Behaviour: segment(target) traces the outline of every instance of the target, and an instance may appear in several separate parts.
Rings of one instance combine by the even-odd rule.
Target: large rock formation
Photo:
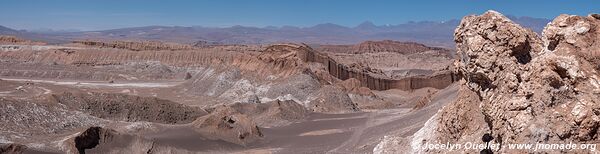
[[[27,148],[26,146],[18,144],[10,143],[0,143],[0,153],[5,154],[19,154],[24,153],[24,152]]]
[[[427,76],[419,76],[400,78],[399,79],[382,76],[381,70],[373,69],[367,66],[355,65],[345,65],[337,61],[325,53],[319,52],[312,50],[308,50],[306,53],[306,61],[311,62],[315,62],[323,64],[328,72],[333,76],[339,79],[344,80],[352,78],[359,80],[362,86],[375,90],[386,90],[391,89],[412,90],[427,87],[442,89],[454,82],[458,77],[453,73],[449,71],[443,71]]]
[[[113,93],[74,93],[66,92],[64,93],[51,95],[50,101],[56,101],[57,103],[65,105],[74,110],[82,111],[96,117],[113,120],[134,122],[139,121],[144,121],[171,124],[175,124],[190,123],[199,117],[207,114],[205,111],[198,107],[193,107],[180,104],[171,101],[150,97],[144,97]]]
[[[301,121],[308,117],[310,113],[305,107],[299,104],[292,100],[283,101],[277,100],[273,100],[275,101],[264,103],[236,103],[231,105],[235,110],[252,118],[256,122],[258,126],[263,127],[283,126],[291,123]]]
[[[139,136],[120,132],[112,129],[94,126],[88,128],[82,132],[76,133],[62,141],[59,145],[63,153],[73,154],[98,153],[116,154],[121,153],[145,153],[149,154],[158,153],[194,153],[183,149],[176,148],[172,146],[160,144],[153,140]]]
[[[441,152],[436,150],[426,150],[419,148],[426,143],[464,143],[468,142],[482,144],[481,137],[488,132],[493,138],[491,143],[500,145],[491,151],[504,153],[523,152],[534,152],[526,150],[509,148],[508,144],[564,143],[590,143],[597,144],[600,124],[600,81],[598,77],[598,66],[600,31],[600,19],[595,15],[584,17],[564,15],[559,16],[546,27],[541,38],[530,30],[521,27],[496,11],[488,11],[482,15],[465,17],[455,32],[455,40],[460,58],[455,61],[456,71],[464,77],[458,99],[441,110],[418,132],[412,138],[412,148],[418,148],[416,152]],[[555,149],[541,152],[573,152]],[[588,149],[579,149],[574,152],[590,152]],[[380,149],[386,144],[382,143]]]
[[[192,123],[192,127],[194,127],[196,131],[206,136],[210,139],[216,139],[225,141],[241,145],[246,145],[256,141],[262,139],[263,135],[258,127],[254,121],[246,115],[239,112],[233,108],[229,106],[223,106],[215,108],[208,116],[201,117]]]

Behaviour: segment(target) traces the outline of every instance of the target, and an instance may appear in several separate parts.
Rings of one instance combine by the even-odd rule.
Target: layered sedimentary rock
[[[184,50],[189,48],[172,48],[168,46],[163,47],[161,43],[147,45],[142,42],[112,43],[90,41],[81,43],[93,45],[107,46],[113,48],[125,48],[131,50],[144,50],[138,51],[95,49],[72,49],[66,50],[52,49],[45,51],[12,51],[0,52],[0,59],[9,62],[21,62],[52,64],[61,64],[82,66],[100,66],[127,65],[133,62],[142,62],[155,61],[165,65],[177,67],[193,67],[213,65],[225,65],[238,67],[242,70],[250,71],[260,74],[276,74],[286,76],[301,71],[305,61],[322,63],[330,74],[339,79],[344,80],[351,78],[355,78],[361,81],[362,86],[375,90],[397,89],[408,90],[426,87],[443,88],[454,81],[456,76],[450,72],[437,74],[432,76],[420,76],[398,79],[390,79],[374,76],[372,71],[377,71],[367,67],[357,66],[350,66],[339,63],[332,58],[323,53],[318,52],[305,45],[285,44],[273,45],[257,52],[250,52],[258,49],[254,47],[241,47],[229,48],[225,47]],[[11,70],[0,70],[2,74],[16,76],[30,74],[36,73]],[[67,72],[61,73],[55,71],[51,72],[43,72],[44,75],[65,76],[77,76],[77,72]],[[104,78],[111,78],[106,74]]]
[[[25,62],[46,63],[50,63],[54,62],[60,64],[87,65],[119,65],[137,61],[158,61],[164,64],[179,66],[192,66],[196,65],[209,64],[216,60],[227,62],[233,61],[235,54],[228,52],[216,52],[204,50],[188,51],[133,51],[111,50],[81,49],[69,52],[55,51],[46,51],[40,52],[30,51],[8,52],[0,52],[0,58],[10,60]]]
[[[450,56],[450,51],[446,49],[434,47],[429,47],[422,44],[411,42],[403,42],[388,40],[381,41],[366,41],[359,44],[353,45],[321,45],[316,49],[324,52],[345,53],[352,53],[356,54],[365,53],[390,52],[402,54],[411,54],[423,52],[433,50],[441,54]]]
[[[541,38],[535,33],[516,24],[498,12],[489,11],[481,15],[465,17],[454,33],[460,58],[456,60],[455,65],[458,73],[462,74],[461,87],[458,99],[441,110],[412,138],[412,147],[417,148],[427,143],[464,143],[468,142],[483,143],[481,139],[484,134],[490,134],[492,144],[498,144],[499,148],[491,148],[495,152],[505,153],[524,152],[535,152],[522,149],[508,149],[507,144],[553,144],[580,143],[598,144],[600,121],[600,83],[597,65],[600,35],[600,21],[595,14],[585,17],[562,15],[553,20],[544,30]],[[569,152],[588,153],[590,149],[580,149],[574,150],[560,149],[544,150],[539,148],[540,152],[549,152],[554,153]],[[421,152],[436,152],[436,150],[417,149]],[[421,137],[417,134],[430,134]]]
[[[449,71],[443,72],[429,76],[422,76],[410,77],[399,79],[393,79],[377,77],[374,77],[368,68],[354,68],[339,63],[332,58],[323,53],[317,52],[313,50],[308,50],[306,53],[306,61],[320,63],[326,66],[326,68],[331,75],[339,79],[344,80],[352,78],[358,79],[361,83],[362,86],[367,87],[373,90],[380,90],[395,89],[408,90],[419,89],[425,87],[431,87],[440,89],[444,88],[455,81],[458,77],[453,73]]]

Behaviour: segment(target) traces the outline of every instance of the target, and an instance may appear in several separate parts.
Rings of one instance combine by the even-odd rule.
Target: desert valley
[[[478,15],[471,15],[449,23],[452,31],[430,32],[433,39],[415,37],[407,34],[392,39],[369,30],[369,37],[346,37],[368,32],[341,28],[340,37],[309,41],[320,31],[307,29],[277,30],[256,30],[270,38],[289,37],[289,41],[259,37],[244,38],[233,35],[220,41],[190,41],[191,35],[175,35],[185,28],[177,27],[151,35],[134,30],[41,34],[7,29],[1,31],[0,42],[0,153],[344,153],[529,153],[531,149],[512,149],[506,146],[515,143],[558,143],[599,144],[600,119],[600,14],[585,16],[561,15],[541,26],[528,24],[522,19],[505,16],[493,10]],[[432,143],[485,144],[487,142],[500,146],[455,150],[423,148]],[[591,148],[542,151],[548,153],[595,153]],[[208,34],[196,29],[197,35],[210,36],[226,33],[224,29]],[[489,141],[482,141],[482,136],[491,137]],[[337,26],[321,25],[330,29]],[[425,37],[425,32],[414,34]]]

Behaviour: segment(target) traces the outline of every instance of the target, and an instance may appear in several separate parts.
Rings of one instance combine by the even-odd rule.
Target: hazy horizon
[[[360,1],[319,1],[313,0],[298,2],[269,0],[265,1],[251,2],[231,0],[227,1],[190,1],[186,0],[163,2],[153,0],[149,1],[134,0],[128,1],[77,1],[69,0],[47,1],[11,1],[2,2],[4,7],[0,12],[0,25],[14,29],[23,30],[69,30],[92,31],[132,27],[155,26],[178,26],[189,27],[193,26],[214,27],[229,27],[237,25],[249,27],[285,26],[306,27],[327,23],[331,23],[347,27],[353,27],[368,20],[378,26],[385,25],[397,25],[412,21],[416,22],[425,21],[441,22],[461,18],[466,15],[483,13],[488,10],[495,10],[507,15],[552,19],[562,13],[578,15],[585,15],[596,12],[600,9],[589,4],[585,1],[556,1],[552,2],[544,1],[504,1],[500,2],[490,1],[485,2],[464,0],[458,1],[434,1],[428,0],[409,3],[393,1],[378,1],[374,2]],[[509,5],[517,2],[521,5]]]
[[[23,30],[31,32],[43,31],[71,32],[100,31],[117,29],[121,29],[141,27],[192,27],[215,28],[228,28],[237,26],[257,28],[280,28],[289,27],[304,28],[308,28],[320,25],[332,24],[349,28],[354,28],[359,26],[364,23],[370,22],[376,26],[395,26],[404,24],[419,23],[426,22],[443,23],[455,20],[460,22],[460,19],[447,19],[449,20],[437,21],[426,20],[416,21],[409,21],[401,23],[391,24],[377,24],[367,20],[362,22],[355,25],[343,25],[336,23],[328,22],[320,23],[312,25],[301,26],[293,25],[281,25],[277,26],[271,25],[262,26],[240,25],[234,25],[216,26],[194,25],[143,25],[123,27],[119,27],[104,29],[86,30],[71,28],[62,29],[58,28],[49,28],[45,27],[28,29],[21,29],[17,27],[11,27],[4,25],[0,25],[9,28],[16,30]],[[507,15],[505,16],[520,17],[528,17],[530,16],[521,16]],[[530,18],[552,20],[547,18],[542,18],[530,17]]]

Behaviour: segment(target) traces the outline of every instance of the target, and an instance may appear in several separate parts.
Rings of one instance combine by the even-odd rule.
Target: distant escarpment
[[[431,87],[440,89],[444,88],[455,81],[458,77],[453,72],[449,71],[439,72],[429,76],[420,76],[401,78],[400,79],[381,77],[381,73],[376,70],[373,70],[367,67],[357,66],[349,66],[338,62],[326,54],[312,50],[309,50],[306,54],[306,61],[319,63],[323,64],[330,74],[341,80],[346,80],[352,78],[358,79],[361,83],[362,86],[367,87],[373,90],[381,90],[394,89],[409,90],[418,89],[426,87]]]
[[[328,73],[338,79],[345,80],[352,78],[358,79],[362,86],[375,90],[399,89],[406,90],[417,89],[425,87],[443,88],[453,82],[457,77],[449,71],[435,73],[431,75],[425,75],[402,78],[393,78],[367,66],[355,65],[348,65],[337,61],[325,53],[317,51],[306,45],[288,44],[278,44],[267,47],[255,46],[223,46],[207,48],[197,48],[189,51],[187,46],[173,46],[156,43],[147,44],[143,42],[131,43],[132,42],[109,43],[89,41],[81,43],[103,47],[118,48],[109,50],[93,48],[62,48],[56,47],[41,51],[24,50],[0,52],[0,60],[16,67],[22,67],[23,62],[29,64],[33,63],[46,64],[42,66],[51,68],[38,73],[29,71],[8,69],[4,70],[0,69],[0,73],[10,76],[20,76],[36,74],[60,77],[78,76],[77,70],[84,71],[84,70],[114,67],[117,69],[121,66],[135,65],[139,63],[158,62],[157,67],[145,67],[128,73],[134,73],[146,69],[152,72],[162,72],[161,74],[181,78],[186,72],[180,67],[191,68],[196,67],[217,66],[222,67],[233,66],[245,71],[260,75],[280,75],[287,76],[298,72],[302,72],[306,62],[315,62],[323,64]],[[88,69],[71,69],[60,72],[52,71],[54,67],[65,67],[62,65],[89,66],[93,67]],[[97,71],[93,74],[103,74],[101,78],[112,79],[110,78],[120,79],[122,75],[111,75],[102,71]],[[153,77],[135,74],[128,78],[146,79],[159,78],[170,78],[161,76]]]
[[[141,41],[143,42],[135,41],[115,41],[109,42],[99,41],[86,40],[82,41],[73,41],[73,43],[86,45],[89,46],[93,46],[103,48],[111,48],[124,49],[136,51],[147,50],[189,50],[194,48],[193,46],[189,45],[173,43],[167,43],[155,41]]]
[[[47,43],[33,41],[24,39],[14,36],[0,35],[0,44],[10,44],[15,45],[13,44],[26,45],[44,45]]]
[[[366,53],[389,52],[404,54],[409,54],[420,53],[428,51],[434,51],[439,54],[444,55],[450,56],[451,51],[443,48],[433,47],[426,46],[422,44],[411,42],[403,42],[388,40],[384,40],[382,41],[367,41],[354,45],[321,45],[316,49],[323,52],[344,53],[350,53],[357,54]]]

